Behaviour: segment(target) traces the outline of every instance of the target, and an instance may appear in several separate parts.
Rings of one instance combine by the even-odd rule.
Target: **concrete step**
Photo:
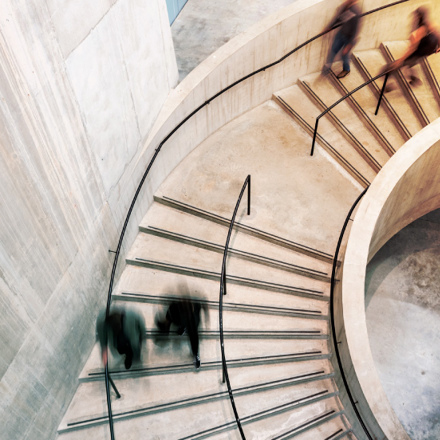
[[[320,310],[315,310],[308,308],[292,308],[268,305],[260,305],[223,301],[224,295],[222,296],[222,308],[223,312],[235,312],[244,313],[245,318],[247,313],[258,314],[262,314],[276,316],[285,316],[293,318],[328,319],[328,315],[323,315]],[[117,300],[122,301],[133,301],[140,302],[144,304],[161,304],[166,308],[172,301],[179,301],[182,297],[177,295],[159,296],[138,293],[122,292],[122,294],[113,294],[113,301]],[[194,298],[194,300],[206,307],[214,311],[219,309],[219,301],[211,301],[204,299]]]
[[[334,125],[371,167],[377,173],[388,160],[390,156],[381,146],[374,134],[370,131],[370,127],[367,128],[350,105],[348,101],[344,100],[337,105],[328,113]],[[343,96],[334,86],[330,76],[324,76],[319,73],[314,73],[301,78],[299,83],[321,109],[323,111],[341,99]]]
[[[385,150],[390,155],[394,154],[409,138],[406,131],[402,130],[399,124],[396,124],[394,119],[388,111],[382,111],[379,115],[375,115],[378,102],[378,97],[374,90],[371,86],[364,86],[348,98],[347,100],[353,108],[363,120],[366,127],[374,134]],[[329,73],[329,77],[340,91],[344,95],[364,84],[366,80],[359,69],[358,63],[352,63],[350,74],[339,80],[333,72]]]
[[[424,61],[424,69],[432,88],[438,107],[440,108],[440,60],[437,53],[428,57]]]
[[[208,218],[203,218],[160,203],[155,202],[149,210],[140,225],[140,231],[188,244],[197,247],[202,247],[219,253],[223,253],[228,231],[228,225],[215,222]],[[232,233],[229,248],[229,254],[242,259],[271,267],[281,267],[286,270],[316,279],[328,280],[331,267],[329,263],[322,261],[320,252],[318,258],[304,254],[304,246],[300,247],[301,251],[289,249],[261,238],[257,235],[250,235],[239,230]]]
[[[387,106],[394,118],[396,123],[401,125],[401,128],[406,131],[409,138],[416,134],[423,126],[406,97],[403,91],[396,83],[394,78],[389,78],[390,85],[396,85],[394,90],[385,94],[381,105]],[[355,59],[366,81],[378,75],[381,69],[386,65],[387,61],[380,49],[374,49],[353,54]],[[383,76],[369,85],[375,90],[378,96],[383,84]],[[379,109],[379,117],[381,111]]]
[[[332,123],[329,116],[327,115],[320,119],[318,130],[317,142],[328,151],[330,155],[340,163],[348,173],[362,185],[365,186],[372,181],[376,173],[371,168],[357,151],[353,149],[352,145],[342,136]],[[279,103],[281,107],[300,123],[306,131],[308,131],[312,137],[316,121],[316,117],[323,111],[316,104],[312,102],[304,91],[297,85],[285,89],[277,92],[273,97],[275,101]]]
[[[317,286],[303,280],[294,280],[294,282],[301,282],[302,286],[285,284],[253,278],[249,278],[228,273],[226,276],[227,284],[237,284],[249,287],[254,288],[306,297],[327,300],[326,293],[329,286]],[[151,268],[168,272],[177,273],[198,278],[216,280],[220,280],[221,273],[203,269],[179,265],[152,260],[145,260],[141,258],[136,258],[135,260],[131,259],[127,260],[128,264],[146,268]]]
[[[245,215],[246,197],[242,202],[237,219],[251,230],[265,231],[273,238],[282,237],[285,241],[303,244],[310,248],[319,250],[331,255],[334,251],[337,240],[335,232],[342,222],[341,218],[362,188],[330,156],[325,150],[319,149],[314,156],[310,157],[310,135],[278,105],[273,101],[268,101],[228,123],[194,149],[165,180],[156,196],[167,196],[167,202],[178,203],[184,209],[195,207],[200,212],[214,213],[229,224],[240,190],[247,175],[252,175],[251,216]]]
[[[235,230],[275,245],[280,248],[284,248],[328,263],[332,263],[332,255],[314,248],[307,246],[301,244],[264,231],[236,221],[234,227]],[[214,223],[222,225],[229,228],[230,223],[230,219],[219,215],[166,196],[159,193],[155,195],[154,200],[158,203],[191,215],[200,219],[204,219]]]
[[[426,125],[438,118],[440,115],[440,108],[437,101],[434,97],[432,88],[423,68],[423,64],[418,64],[411,68],[414,73],[422,82],[420,85],[412,86],[409,83],[409,77],[406,69],[401,69],[398,74],[398,79],[401,87],[406,93],[417,113],[422,124]],[[391,42],[383,42],[381,48],[388,60],[393,61],[401,57],[407,49],[409,42],[405,41],[393,41]]]
[[[255,432],[263,432],[272,436],[279,432],[280,422],[284,421],[281,426],[293,425],[292,420],[296,421],[299,432],[307,430],[306,424],[313,427],[313,420],[337,413],[337,401],[336,394],[330,388],[331,384],[323,383],[319,389],[300,390],[293,386],[281,393],[276,389],[250,395],[238,396],[236,402],[242,423],[246,430],[251,430],[255,424],[259,426]],[[127,419],[115,422],[115,437],[121,440],[139,438],[176,439],[199,439],[206,438],[214,434],[225,433],[232,429],[236,426],[230,403],[225,399],[192,406],[172,411]],[[107,425],[100,425],[88,429],[86,434],[98,439],[105,438]],[[59,438],[68,440],[77,439],[85,433],[81,431],[74,431],[59,435]],[[261,434],[257,437],[248,434],[250,438],[262,438]],[[185,420],[185,423],[173,423],[173,421]],[[209,414],[209,417],[203,417],[202,414]]]
[[[169,302],[167,297],[171,296],[178,297],[188,291],[191,296],[209,301],[212,307],[216,309],[219,300],[220,284],[218,277],[212,279],[198,278],[188,275],[138,266],[128,265],[125,270],[113,293],[115,299],[145,303]],[[309,314],[318,314],[324,318],[328,313],[328,302],[321,296],[311,298],[304,296],[293,295],[289,293],[278,292],[256,287],[250,287],[246,285],[227,283],[227,294],[223,296],[223,300],[228,310],[232,310],[236,304],[240,306],[243,311],[271,314],[285,314],[290,315],[294,313],[292,309],[301,310]],[[163,300],[153,299],[156,297],[163,297]],[[252,306],[256,310],[251,310]]]
[[[221,371],[215,370],[201,370],[196,373],[184,373],[180,375],[148,377],[143,377],[115,382],[122,398],[113,397],[112,407],[115,420],[121,420],[135,417],[152,415],[156,413],[170,411],[196,405],[202,406],[206,403],[218,400],[229,399],[226,385],[222,382]],[[269,365],[264,369],[248,367],[234,369],[230,376],[232,389],[236,397],[261,393],[277,389],[280,394],[294,387],[297,393],[315,392],[323,387],[329,388],[333,387],[331,380],[333,374],[326,365],[320,365],[314,360],[309,364],[293,364]],[[59,431],[64,432],[77,429],[82,429],[98,424],[107,423],[107,410],[105,396],[105,387],[102,381],[81,384],[60,426]]]
[[[258,439],[266,439],[268,438],[280,440],[294,438],[298,438],[306,433],[310,433],[310,438],[321,439],[320,432],[327,432],[330,436],[344,424],[335,422],[335,419],[340,418],[343,414],[339,406],[339,400],[335,394],[329,393],[321,398],[293,410],[278,414],[268,419],[262,419],[248,425],[242,416],[241,420],[244,425],[245,431],[247,438]]]
[[[225,338],[224,345],[229,368],[238,368],[246,366],[292,362],[301,362],[318,359],[327,359],[329,355],[327,341],[323,339],[294,339],[289,338],[259,339],[249,338],[244,342],[239,339]],[[142,354],[142,362],[132,366],[131,370],[125,370],[123,363],[123,357],[118,355],[114,356],[110,353],[109,365],[112,376],[119,379],[127,379],[132,377],[182,373],[194,371],[193,360],[188,338],[184,335],[180,339],[172,338],[165,340],[154,341],[147,340],[144,344]],[[201,339],[199,348],[202,364],[202,370],[208,369],[215,370],[221,368],[221,357],[219,340]],[[103,380],[103,369],[100,356],[100,347],[96,344],[80,376],[80,381]]]
[[[297,440],[314,440],[318,439],[327,440],[336,440],[349,439],[354,440],[355,437],[351,436],[352,435],[349,424],[344,413],[337,416],[332,418],[330,417],[322,419],[322,423],[317,423],[315,427],[293,437]]]

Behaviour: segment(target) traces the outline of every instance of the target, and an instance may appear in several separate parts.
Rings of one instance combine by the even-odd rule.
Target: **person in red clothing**
[[[412,85],[417,85],[421,83],[421,80],[415,76],[412,67],[421,61],[425,57],[435,53],[439,51],[440,39],[440,34],[429,18],[428,10],[424,7],[419,7],[414,12],[414,29],[409,38],[410,44],[403,56],[397,60],[388,64],[382,69],[382,73],[387,72],[394,75],[399,68],[407,67],[409,74],[409,83]]]

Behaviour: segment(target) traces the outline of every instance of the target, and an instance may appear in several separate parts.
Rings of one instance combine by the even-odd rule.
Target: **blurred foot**
[[[418,78],[414,76],[410,76],[409,83],[410,85],[415,87],[421,85],[422,83],[422,81]]]
[[[351,72],[348,70],[342,70],[337,76],[337,78],[341,79],[348,75]]]
[[[326,65],[324,65],[324,67],[322,69],[321,74],[324,76],[328,75],[330,72],[331,71],[330,66]]]
[[[126,355],[125,362],[125,367],[127,370],[131,368],[132,364],[133,357],[131,356]]]
[[[194,363],[195,367],[197,370],[200,369],[201,365],[201,363],[199,355],[198,355],[194,357]]]
[[[384,91],[386,93],[390,92],[396,89],[397,87],[395,85],[391,84],[387,84]]]

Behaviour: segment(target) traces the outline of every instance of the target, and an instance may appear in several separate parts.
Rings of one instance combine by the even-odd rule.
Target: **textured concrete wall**
[[[341,305],[337,328],[339,345],[348,379],[364,421],[378,439],[408,440],[409,438],[393,410],[382,387],[371,353],[366,323],[365,304],[365,287],[366,267],[369,260],[386,241],[408,224],[431,211],[440,207],[440,177],[438,173],[438,165],[440,158],[440,120],[439,118],[414,136],[387,162],[371,185],[359,207],[351,230],[343,265],[342,292]]]
[[[98,308],[104,306],[112,257],[107,250],[115,248],[121,224],[140,174],[139,160],[140,148],[170,90],[177,82],[177,71],[165,3],[159,0],[97,0],[92,2],[81,0],[1,0],[0,5],[0,286],[0,308],[2,315],[0,330],[0,437],[6,439],[49,439],[54,437],[59,419],[69,402],[77,383],[77,377],[94,340],[94,321]]]

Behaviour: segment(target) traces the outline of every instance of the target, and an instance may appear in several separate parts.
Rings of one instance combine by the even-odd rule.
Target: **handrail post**
[[[251,196],[251,175],[248,175],[248,204],[247,215],[250,215]]]
[[[112,387],[116,394],[116,398],[119,399],[121,396],[116,386],[115,385],[115,384],[110,375],[109,373],[108,375],[109,381]]]
[[[375,115],[377,115],[384,93],[387,81],[389,76],[389,71],[385,76],[384,81],[381,92],[379,98],[377,106],[375,113]]]
[[[313,156],[314,152],[314,148],[317,134],[318,125],[319,121],[319,117],[317,117],[315,125],[314,133],[313,138],[311,151],[310,155]]]
[[[107,402],[108,412],[109,422],[110,436],[111,440],[115,440],[114,433],[113,421],[113,417],[111,407],[111,400],[109,382],[110,376],[109,378],[108,367],[108,362],[105,367],[105,380],[106,392]]]

